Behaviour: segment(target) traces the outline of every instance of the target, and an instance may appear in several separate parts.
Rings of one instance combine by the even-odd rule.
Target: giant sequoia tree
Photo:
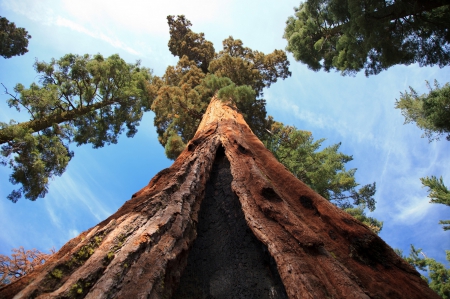
[[[168,44],[172,54],[180,58],[176,66],[169,66],[162,77],[155,77],[150,87],[153,101],[151,107],[155,114],[155,121],[160,142],[165,148],[166,155],[171,159],[175,159],[193,136],[211,98],[216,92],[220,97],[232,99],[253,131],[288,169],[322,196],[339,204],[370,225],[377,231],[381,229],[382,223],[365,215],[363,211],[367,206],[371,211],[375,208],[375,184],[367,185],[356,190],[357,184],[354,177],[355,170],[346,171],[344,164],[350,161],[351,157],[337,152],[338,147],[331,148],[315,153],[320,146],[321,141],[313,142],[312,138],[298,138],[302,131],[295,130],[291,138],[284,136],[289,127],[280,130],[280,123],[276,122],[270,117],[266,117],[265,101],[262,97],[264,88],[269,87],[280,78],[284,79],[291,75],[288,69],[289,63],[285,53],[278,49],[268,55],[244,46],[242,41],[229,37],[223,41],[223,50],[216,53],[212,43],[206,40],[203,33],[195,33],[190,28],[192,24],[183,16],[168,16],[171,37]],[[306,160],[308,165],[300,171],[298,165],[304,165]],[[302,151],[305,147],[310,150]]]
[[[204,115],[196,133],[171,167],[160,172],[115,213],[101,223],[68,242],[40,268],[1,289],[0,298],[11,298],[16,295],[23,298],[210,298],[227,298],[238,289],[244,294],[256,294],[262,298],[438,298],[418,273],[367,227],[320,196],[285,169],[255,136],[232,101],[213,98]],[[211,270],[216,269],[211,275],[198,273],[197,269]],[[239,259],[242,252],[252,259]],[[253,263],[266,265],[255,270]],[[229,247],[235,255],[226,255]],[[209,233],[218,227],[220,233]],[[216,209],[207,209],[216,203]]]
[[[262,298],[374,298],[378,297],[437,298],[414,269],[397,256],[369,227],[356,220],[305,185],[277,161],[257,137],[265,138],[265,142],[274,137],[276,123],[266,117],[264,101],[261,97],[263,88],[289,75],[285,53],[277,50],[268,55],[243,47],[242,42],[231,37],[224,41],[224,50],[216,54],[212,45],[202,35],[191,32],[189,21],[181,17],[169,17],[172,38],[168,45],[173,54],[180,57],[177,66],[168,68],[164,76],[144,81],[149,105],[156,115],[155,120],[160,140],[169,156],[176,159],[173,165],[157,174],[148,185],[138,192],[109,218],[70,241],[38,269],[0,290],[0,297],[50,298],[227,298],[245,294]],[[298,166],[297,152],[289,153],[289,144],[281,152],[292,154],[288,160],[303,178],[330,197],[346,190],[323,186],[314,178],[325,172],[310,164],[305,170]],[[337,152],[336,146],[328,153],[318,153],[313,158],[338,157],[337,161],[328,161],[338,166],[337,177],[353,189],[356,185],[351,173],[340,168],[350,157]],[[353,203],[371,205],[372,201],[362,201],[354,194]],[[311,147],[312,140],[303,144]]]
[[[73,153],[68,150],[69,142],[74,141],[78,144],[92,143],[95,149],[107,143],[115,143],[125,123],[128,130],[127,136],[133,136],[143,111],[150,107],[155,113],[155,123],[161,144],[165,147],[167,156],[173,160],[183,151],[187,143],[193,136],[211,98],[216,92],[220,97],[232,99],[254,132],[289,170],[321,195],[337,204],[378,232],[382,228],[382,223],[365,215],[364,208],[375,209],[375,185],[366,185],[357,190],[357,184],[354,177],[355,169],[347,171],[344,166],[352,157],[338,152],[338,145],[317,152],[321,142],[308,138],[297,138],[305,132],[286,127],[280,131],[278,122],[266,117],[265,102],[262,98],[264,88],[268,87],[279,78],[287,78],[290,74],[288,67],[289,63],[284,52],[279,49],[268,55],[243,46],[243,42],[229,37],[223,41],[223,50],[216,53],[212,43],[206,40],[203,33],[195,33],[190,28],[192,24],[183,16],[168,16],[168,22],[170,31],[169,50],[180,58],[176,66],[169,66],[162,77],[151,76],[150,71],[137,65],[128,65],[116,55],[104,59],[101,55],[89,56],[67,55],[50,63],[38,62],[34,66],[41,75],[41,85],[33,84],[28,90],[19,83],[15,89],[20,96],[11,95],[10,106],[30,112],[31,120],[18,124],[2,125],[0,140],[7,143],[3,146],[4,164],[9,164],[13,169],[10,182],[22,184],[22,188],[12,193],[9,198],[15,202],[23,192],[26,197],[33,200],[47,192],[49,178],[63,173]],[[292,137],[285,138],[286,131],[292,131]]]
[[[394,65],[418,63],[422,66],[427,65],[438,65],[442,67],[448,65],[450,60],[450,6],[447,0],[402,0],[398,1],[384,0],[308,0],[300,5],[296,10],[295,16],[288,19],[284,36],[288,42],[287,50],[293,53],[295,59],[304,63],[311,69],[316,71],[322,69],[329,71],[334,68],[344,74],[352,74],[364,69],[367,75],[376,74]]]
[[[167,156],[172,159],[176,158],[194,134],[212,96],[218,91],[221,96],[225,94],[233,99],[256,135],[262,138],[267,131],[265,101],[262,97],[264,88],[269,86],[280,78],[284,79],[291,75],[288,68],[289,62],[284,51],[278,49],[268,55],[243,46],[242,40],[236,40],[231,36],[223,41],[223,50],[216,53],[212,43],[206,40],[203,33],[195,33],[191,29],[192,24],[182,15],[177,17],[168,16],[168,21],[170,32],[169,49],[173,55],[180,58],[176,66],[169,66],[163,76],[154,80],[151,86],[151,92],[153,100],[151,108],[155,113],[155,123],[161,144],[165,147]]]

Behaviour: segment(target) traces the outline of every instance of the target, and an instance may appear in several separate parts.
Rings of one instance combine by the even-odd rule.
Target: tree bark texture
[[[249,256],[260,256],[274,267],[258,281],[265,281],[280,295],[267,298],[284,298],[283,292],[290,298],[440,298],[426,284],[415,269],[405,262],[380,238],[367,227],[320,196],[292,175],[263,145],[253,133],[233,105],[213,98],[194,137],[173,165],[157,174],[148,185],[138,192],[109,218],[71,240],[39,269],[0,290],[0,298],[183,298],[184,286],[192,286],[188,279],[209,276],[210,290],[209,298],[232,298],[222,295],[228,291],[223,285],[214,286],[216,273],[231,277],[246,266],[238,260],[232,272],[220,268],[221,261],[210,265],[216,270],[207,275],[201,273],[182,275],[184,268],[188,274],[196,268],[208,270],[208,264],[188,266],[202,257],[194,247],[207,248],[203,239],[209,233],[202,230],[203,217],[200,209],[222,198],[235,198],[237,202],[221,204],[232,220],[223,225],[227,227],[243,218],[250,236],[242,234],[244,242],[266,251],[270,256],[265,258],[263,253],[249,253]],[[229,174],[219,175],[219,181],[228,175],[232,192],[223,188],[207,190],[207,183],[217,184],[217,174],[221,169],[212,171],[219,158],[229,164]],[[235,241],[242,230],[233,233],[233,227],[216,233],[236,235]],[[229,283],[229,296],[237,287],[236,283]],[[201,280],[197,287],[203,292],[208,288]],[[233,207],[226,205],[235,205],[242,214],[241,218]],[[244,273],[252,273],[253,267],[247,267]],[[234,193],[223,197],[219,192]],[[284,287],[277,284],[277,274]],[[206,298],[207,294],[201,293],[198,298]],[[253,298],[245,295],[233,298]],[[218,235],[216,244],[223,241]],[[252,289],[241,291],[251,294]],[[198,243],[193,242],[199,233]],[[219,222],[210,217],[212,223]],[[192,258],[188,258],[192,248]]]

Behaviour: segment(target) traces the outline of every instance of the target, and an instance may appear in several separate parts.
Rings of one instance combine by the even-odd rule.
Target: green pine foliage
[[[48,190],[49,178],[62,175],[73,154],[68,147],[73,141],[78,145],[89,143],[95,148],[102,147],[106,144],[117,143],[119,135],[126,130],[126,135],[130,137],[134,136],[144,111],[149,110],[150,102],[147,89],[152,78],[151,71],[137,64],[128,64],[116,54],[106,58],[99,54],[93,56],[68,54],[58,60],[53,59],[50,63],[36,61],[34,67],[40,77],[40,83],[33,83],[28,89],[18,83],[14,89],[16,95],[9,93],[11,98],[8,102],[9,106],[20,111],[27,111],[31,120],[20,123],[13,121],[0,124],[1,163],[12,168],[10,183],[22,185],[19,189],[13,191],[8,198],[15,202],[23,195],[31,201],[44,196]]]
[[[419,95],[411,86],[409,91],[402,92],[400,99],[396,101],[396,108],[401,110],[402,114],[405,118],[405,123],[414,123],[425,132],[421,137],[426,137],[431,141],[437,140],[446,135],[446,139],[450,142],[450,84],[448,83],[441,87],[437,81],[434,81],[434,89],[427,81],[427,86],[429,90],[428,94]],[[441,203],[450,206],[450,192],[444,184],[442,176],[439,180],[434,176],[421,178],[421,181],[424,187],[428,187],[429,195],[431,203]],[[443,230],[450,230],[450,220],[441,220],[439,223],[443,225]]]
[[[427,86],[429,90],[428,94],[419,95],[411,86],[409,91],[402,92],[400,99],[396,101],[396,108],[401,110],[402,114],[405,118],[405,123],[410,123],[414,122],[420,128],[425,131],[423,137],[428,137],[430,141],[439,140],[439,137],[447,134],[446,139],[450,141],[450,83],[446,83],[442,88],[436,80],[434,83],[434,89],[427,81]]]
[[[0,16],[0,56],[6,59],[15,56],[23,55],[28,52],[27,48],[29,40],[32,37],[28,33],[24,28],[16,27],[14,23],[5,18]]]
[[[191,22],[182,16],[168,16],[170,39],[168,44],[170,52],[179,58],[177,65],[168,67],[164,75],[154,79],[149,89],[152,100],[151,107],[155,114],[154,123],[157,129],[159,142],[164,146],[168,157],[175,159],[180,153],[182,148],[193,136],[212,97],[216,94],[222,99],[233,101],[242,114],[253,131],[258,137],[263,138],[266,133],[266,117],[265,100],[261,97],[263,93],[263,88],[268,87],[279,78],[284,79],[291,75],[288,69],[289,63],[284,51],[276,50],[272,53],[266,54],[244,47],[242,41],[230,37],[223,42],[223,50],[216,54],[212,43],[206,40],[203,33],[196,33],[191,30]],[[177,141],[169,144],[169,139]],[[180,137],[175,139],[174,134]]]
[[[347,212],[371,228],[374,232],[378,233],[382,227],[382,222],[367,216],[364,211],[366,208],[370,211],[374,211],[376,202],[373,196],[376,191],[376,187],[375,183],[363,186],[358,189],[359,184],[355,181],[355,175],[356,169],[347,170],[345,164],[351,161],[352,157],[339,152],[340,144],[332,145],[321,149],[322,144],[325,139],[315,140],[310,132],[299,130],[292,126],[286,126],[279,122],[274,121],[269,117],[271,124],[271,130],[268,138],[262,141],[265,145],[283,165],[293,173],[297,178],[301,180],[322,196]]]
[[[180,57],[187,56],[188,60],[193,61],[204,73],[208,73],[208,68],[210,61],[215,57],[215,50],[212,43],[206,40],[203,33],[196,33],[191,30],[192,23],[182,15],[176,17],[170,14],[167,18],[169,27],[169,32],[171,37],[168,44],[170,52],[175,56]]]
[[[408,257],[404,256],[401,250],[397,249],[395,250],[399,256],[406,260],[410,264],[417,269],[425,272],[428,277],[422,276],[423,279],[426,280],[430,287],[432,289],[439,295],[444,299],[450,299],[450,268],[445,267],[445,265],[436,261],[435,259],[429,258],[422,252],[422,249],[417,249],[411,244],[410,254]],[[446,258],[449,263],[450,261],[450,250],[446,250]]]
[[[383,222],[376,219],[372,217],[367,216],[365,212],[363,207],[359,206],[351,208],[345,208],[344,211],[345,211],[351,215],[356,219],[368,226],[372,231],[378,234],[381,230],[383,226]]]
[[[450,191],[444,184],[442,176],[438,179],[434,176],[429,177],[421,178],[421,181],[424,187],[428,187],[429,197],[431,198],[430,203],[437,203],[446,205],[450,207]],[[450,230],[450,220],[441,220],[439,223],[443,225],[443,230]]]
[[[68,147],[63,141],[55,132],[54,128],[48,128],[37,134],[33,134],[13,124],[6,129],[15,131],[15,137],[13,141],[3,145],[0,152],[3,157],[0,163],[12,167],[12,173],[10,177],[10,182],[14,184],[20,184],[22,187],[8,195],[8,199],[15,202],[23,195],[29,199],[34,200],[40,197],[44,197],[48,190],[49,177],[60,176],[73,156],[73,152],[69,151]]]
[[[232,82],[239,86],[242,85],[247,85],[252,87],[258,96],[262,96],[264,88],[269,87],[273,83],[277,82],[278,78],[285,79],[291,75],[289,68],[289,63],[285,52],[281,50],[276,50],[268,55],[243,46],[243,42],[230,36],[223,41],[223,50],[216,54],[215,59],[210,62],[209,71],[219,77],[226,77],[230,78]]]
[[[418,63],[422,66],[429,65],[438,65],[442,67],[448,65],[450,58],[450,52],[448,28],[450,27],[450,7],[447,1],[440,0],[430,1],[411,0],[389,1],[367,0],[307,0],[295,9],[295,15],[287,19],[284,37],[288,42],[287,51],[293,53],[295,59],[304,63],[311,69],[317,71],[321,69],[328,71],[335,69],[345,75],[354,74],[364,69],[366,76],[376,74],[396,64],[408,65],[412,63]]]

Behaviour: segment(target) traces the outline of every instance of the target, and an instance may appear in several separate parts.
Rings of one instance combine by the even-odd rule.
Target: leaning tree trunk
[[[0,290],[0,298],[254,298],[404,298],[439,298],[412,267],[405,262],[382,240],[367,227],[320,196],[286,170],[260,142],[233,106],[213,98],[194,137],[171,167],[160,172],[114,214],[104,221],[73,239],[37,270]]]

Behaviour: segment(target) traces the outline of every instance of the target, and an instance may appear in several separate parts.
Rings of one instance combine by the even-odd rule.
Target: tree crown
[[[23,55],[28,52],[27,48],[29,40],[32,37],[28,33],[24,28],[17,27],[14,23],[5,18],[0,16],[0,56],[6,58],[10,58],[16,56]]]
[[[295,16],[289,18],[286,23],[284,38],[288,40],[287,51],[292,52],[296,60],[305,63],[311,69],[317,71],[321,69],[328,71],[335,69],[345,75],[354,74],[364,69],[366,76],[376,74],[396,64],[405,64],[418,63],[422,66],[429,65],[438,65],[442,67],[448,65],[450,61],[450,36],[448,30],[450,26],[450,7],[447,2],[438,0],[430,1],[413,0],[387,1],[372,0],[368,1],[352,0],[308,0],[295,9]]]

